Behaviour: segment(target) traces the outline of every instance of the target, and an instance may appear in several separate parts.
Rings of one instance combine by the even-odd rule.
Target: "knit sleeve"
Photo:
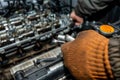
[[[109,49],[109,58],[112,69],[114,77],[117,79],[115,80],[120,80],[120,39],[111,38],[109,42],[109,46],[108,51]]]
[[[62,49],[64,62],[65,65],[69,70],[74,77],[78,80],[113,80],[113,77],[110,64],[109,62],[108,51],[108,44],[109,40],[95,31],[91,30],[88,30],[80,32],[76,39],[73,41],[62,45]]]

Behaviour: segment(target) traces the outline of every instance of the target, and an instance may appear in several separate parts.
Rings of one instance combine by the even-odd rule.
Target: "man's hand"
[[[71,18],[75,21],[75,25],[79,25],[78,26],[83,23],[83,18],[76,15],[74,11],[71,13]]]

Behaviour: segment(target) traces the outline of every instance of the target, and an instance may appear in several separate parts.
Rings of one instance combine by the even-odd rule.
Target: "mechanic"
[[[120,38],[107,38],[93,30],[87,30],[85,31],[81,31],[78,35],[74,41],[63,44],[61,48],[62,48],[64,61],[65,66],[66,66],[71,73],[75,78],[77,80],[120,80]],[[85,20],[90,20],[88,19],[100,21],[108,23],[109,22],[114,22],[117,20],[119,20],[120,12],[119,14],[120,10],[119,4],[120,0],[78,0],[78,3],[74,10],[71,14],[71,17],[74,21],[75,19],[75,24],[78,25],[82,24]]]

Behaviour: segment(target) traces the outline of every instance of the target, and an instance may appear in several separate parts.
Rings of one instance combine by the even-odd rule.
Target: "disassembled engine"
[[[32,5],[33,3],[33,6],[29,6],[30,7],[31,7],[28,11],[24,9],[20,8],[18,11],[12,9],[11,13],[9,12],[8,12],[0,17],[0,76],[1,80],[51,80],[60,80],[71,79],[71,77],[69,73],[65,68],[63,64],[62,57],[62,55],[60,47],[61,44],[66,42],[67,41],[72,41],[78,32],[75,30],[81,28],[72,26],[72,21],[69,16],[70,8],[67,3],[67,6],[61,8],[59,12],[60,7],[59,6],[64,6],[65,5],[61,4],[56,8],[56,2],[45,0],[47,1],[41,0],[36,0],[31,2],[31,0],[30,1],[26,0],[26,4],[28,5],[28,3]],[[7,3],[3,1],[2,8],[4,8],[9,5]],[[10,1],[15,1],[13,0],[8,0],[9,4],[14,4]],[[20,0],[20,1],[19,5],[23,1],[24,4],[24,0]],[[16,4],[18,2],[15,0]],[[31,9],[33,7],[32,11]]]

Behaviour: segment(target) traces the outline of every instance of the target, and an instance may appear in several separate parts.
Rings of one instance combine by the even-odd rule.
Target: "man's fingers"
[[[75,21],[75,25],[79,26],[79,25],[83,23],[83,19],[77,16],[76,15]]]
[[[75,25],[78,26],[82,24],[83,23],[75,22]]]
[[[80,17],[76,15],[74,11],[71,13],[71,18],[75,21],[75,25],[79,25],[83,23],[83,18]]]

